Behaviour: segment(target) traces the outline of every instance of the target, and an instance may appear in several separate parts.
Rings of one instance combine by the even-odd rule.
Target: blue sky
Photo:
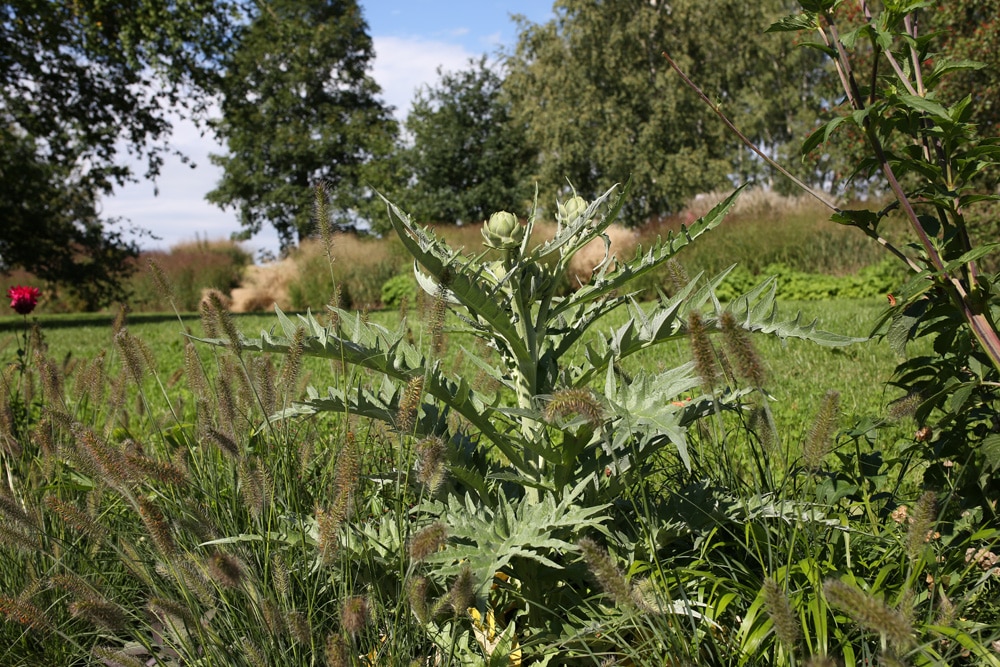
[[[437,67],[452,71],[464,68],[469,59],[485,54],[494,58],[501,48],[512,48],[516,39],[516,26],[509,16],[519,13],[535,24],[552,18],[551,0],[468,0],[461,2],[446,0],[359,0],[377,53],[371,73],[383,89],[383,99],[395,108],[396,117],[404,119],[415,91],[423,84],[433,84],[437,79]],[[104,201],[104,215],[128,218],[135,225],[150,231],[161,240],[141,239],[143,248],[167,248],[179,242],[198,238],[219,239],[239,230],[235,211],[224,211],[204,201],[204,195],[213,188],[219,176],[218,170],[208,162],[208,154],[222,152],[222,147],[188,123],[175,123],[173,145],[198,165],[193,169],[174,158],[168,158],[156,184],[160,196],[154,196],[154,184],[147,182],[130,185]],[[277,249],[277,240],[272,230],[267,229],[246,243],[247,250]]]

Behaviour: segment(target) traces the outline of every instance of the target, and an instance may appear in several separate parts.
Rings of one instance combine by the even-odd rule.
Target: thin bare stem
[[[919,239],[931,266],[950,293],[953,303],[961,312],[973,333],[988,355],[994,367],[1000,370],[1000,337],[987,317],[971,304],[965,285],[948,270],[931,237],[922,225],[908,197],[895,175],[870,117],[863,119],[863,129],[885,177],[905,216]],[[690,78],[686,75],[672,58],[664,51],[663,56],[688,87],[692,89],[742,142],[765,161],[809,194],[832,210],[839,212],[838,208],[826,200],[756,147]],[[834,61],[848,100],[855,110],[864,110],[864,103],[848,55],[841,41],[832,16],[826,12],[823,16],[829,35],[821,26],[819,30],[824,44],[835,49],[838,56]],[[876,239],[880,244],[915,270],[922,270],[919,266],[871,230],[862,229],[866,234]],[[900,80],[912,93],[916,92],[891,54],[884,51]],[[860,6],[870,19],[867,2],[860,0]]]
[[[838,57],[835,61],[845,93],[853,108],[860,110],[865,109],[850,60],[842,43],[836,25],[829,14],[824,14],[824,18],[830,31],[829,37],[823,30],[819,30],[826,45],[831,46],[836,50]]]
[[[917,89],[913,85],[906,76],[901,66],[891,51],[885,50],[884,53],[888,62],[889,62],[898,79],[906,89],[909,94],[916,96],[921,96]]]
[[[889,252],[902,261],[912,270],[919,274],[923,269],[916,261],[906,255],[894,246],[887,240],[870,229],[861,228],[864,233],[881,245]]]
[[[661,53],[672,68],[681,78],[686,85],[694,91],[741,141],[746,146],[764,160],[767,164],[781,173],[808,194],[833,211],[839,212],[839,208],[828,201],[781,165],[762,151],[747,137],[735,125],[721,110],[683,71],[667,52]]]
[[[918,94],[923,97],[926,93],[926,89],[923,82],[922,71],[922,65],[920,61],[919,55],[911,42],[909,48]],[[908,15],[904,17],[904,25],[910,38],[916,39],[918,35],[916,18],[912,15]]]

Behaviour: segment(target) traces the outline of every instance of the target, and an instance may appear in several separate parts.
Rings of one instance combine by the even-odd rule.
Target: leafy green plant
[[[628,376],[621,363],[636,353],[689,335],[688,318],[705,309],[704,326],[713,331],[725,316],[746,330],[807,339],[826,345],[844,345],[856,339],[821,332],[797,319],[781,323],[776,316],[773,281],[766,281],[724,307],[712,295],[725,276],[691,281],[679,293],[648,308],[636,304],[628,290],[631,282],[665,263],[683,247],[719,224],[738,192],[690,227],[638,252],[630,262],[614,262],[608,254],[595,268],[591,282],[565,297],[560,283],[575,253],[605,232],[625,197],[614,188],[592,203],[577,196],[558,206],[558,231],[550,241],[531,246],[532,215],[525,226],[507,211],[493,215],[483,226],[484,244],[495,254],[472,256],[454,250],[389,202],[387,208],[394,231],[414,260],[416,282],[434,298],[427,352],[409,341],[405,322],[393,331],[337,308],[328,308],[334,324],[323,325],[312,315],[301,316],[297,323],[278,312],[281,336],[265,332],[257,340],[208,339],[213,343],[241,349],[323,357],[376,372],[376,381],[308,390],[307,399],[278,414],[285,418],[326,412],[354,414],[386,422],[407,442],[416,441],[415,467],[408,477],[419,500],[395,542],[440,525],[434,547],[412,564],[440,595],[464,586],[466,606],[477,606],[482,618],[499,604],[509,610],[505,623],[519,622],[518,645],[539,654],[552,651],[552,643],[581,641],[565,623],[564,613],[579,606],[593,585],[579,560],[579,539],[600,534],[619,549],[639,538],[635,531],[624,529],[626,516],[654,462],[666,456],[688,469],[693,465],[685,430],[702,416],[739,404],[743,392],[733,389],[685,398],[702,383],[693,365]],[[462,334],[484,341],[497,355],[491,363],[478,362],[489,390],[476,389],[468,377],[452,377],[438,359],[445,340]],[[430,635],[454,642],[455,625],[429,613]],[[602,317],[619,308],[628,311],[625,325],[599,333]],[[456,310],[458,326],[445,326],[446,308]]]
[[[922,440],[929,445],[921,454],[931,465],[927,482],[937,488],[953,488],[960,503],[987,507],[995,522],[995,501],[1000,494],[991,474],[1000,464],[992,443],[1000,441],[1000,426],[993,417],[999,408],[996,380],[1000,379],[1000,340],[996,324],[1000,309],[996,279],[982,273],[977,261],[997,248],[995,243],[972,244],[967,212],[981,202],[997,202],[998,194],[982,192],[979,178],[1000,166],[1000,141],[980,138],[970,120],[972,95],[950,104],[934,92],[949,72],[977,67],[974,63],[950,60],[946,55],[932,53],[933,35],[919,35],[917,14],[925,2],[893,3],[876,12],[862,1],[864,22],[842,34],[835,12],[839,2],[820,2],[805,13],[776,24],[776,29],[815,29],[837,67],[851,111],[827,123],[807,139],[802,150],[807,153],[845,122],[855,124],[864,134],[871,154],[857,166],[861,173],[882,174],[917,242],[900,251],[883,239],[883,245],[917,274],[900,289],[883,321],[889,324],[886,335],[900,353],[908,341],[925,336],[935,337],[935,357],[908,359],[897,368],[896,383],[910,395],[921,397],[916,413],[921,425],[935,424],[937,433]],[[836,211],[833,220],[859,228],[869,237],[879,238],[880,215],[859,211]],[[867,77],[855,72],[849,51],[862,45],[871,50],[872,74]],[[963,472],[958,479],[945,479],[940,465],[947,460],[960,460]]]
[[[800,2],[803,11],[771,26],[774,31],[808,31],[819,39],[809,45],[827,53],[840,78],[848,109],[815,131],[802,146],[805,154],[824,143],[835,131],[852,126],[865,138],[867,152],[855,170],[865,178],[882,177],[896,201],[883,211],[847,210],[829,204],[835,222],[859,229],[912,272],[910,280],[893,292],[889,308],[876,326],[901,355],[913,340],[931,338],[935,354],[907,359],[898,366],[894,381],[906,394],[892,409],[898,415],[913,414],[919,427],[911,441],[898,444],[900,457],[929,490],[920,495],[921,510],[909,519],[908,535],[894,546],[881,527],[860,541],[868,547],[861,557],[846,540],[841,548],[851,556],[846,562],[823,558],[830,568],[796,584],[790,583],[807,572],[792,573],[804,562],[790,555],[781,575],[762,588],[761,604],[775,605],[778,589],[805,591],[791,608],[816,620],[804,635],[806,643],[818,642],[826,656],[833,637],[846,661],[875,659],[916,664],[952,663],[960,654],[980,665],[1000,662],[989,645],[996,635],[977,622],[955,622],[954,599],[970,611],[978,607],[985,581],[945,556],[931,557],[929,544],[941,538],[972,555],[990,552],[997,535],[996,443],[1000,441],[1000,425],[997,421],[1000,351],[996,322],[1000,312],[996,278],[980,271],[977,261],[995,250],[996,243],[973,243],[967,211],[978,203],[997,201],[997,194],[981,190],[983,177],[1000,163],[1000,142],[979,138],[969,120],[972,96],[950,103],[934,93],[949,72],[977,66],[932,53],[933,36],[919,35],[917,15],[928,2],[858,3],[860,24],[850,24],[839,0]],[[878,504],[893,499],[906,483],[901,476],[895,486],[886,486],[879,452],[859,453],[854,461],[865,483],[849,483],[852,458],[842,458],[842,469],[823,485],[826,502],[845,499],[872,515],[871,527],[892,508]],[[891,209],[898,209],[910,228],[903,243],[884,237],[881,224]],[[739,131],[708,98],[684,77],[738,135]],[[786,170],[759,151],[761,157],[795,180]],[[857,63],[866,62],[871,70],[861,74]],[[973,547],[977,540],[986,540],[991,546]],[[857,428],[855,438],[869,429]]]
[[[939,474],[928,482],[941,486],[940,465],[944,460],[961,460],[966,471],[958,496],[964,501],[983,504],[996,519],[994,501],[1000,493],[989,474],[998,467],[994,443],[1000,441],[1000,425],[992,417],[998,410],[997,382],[1000,377],[1000,338],[996,324],[1000,311],[996,279],[981,272],[977,261],[995,250],[997,243],[973,244],[966,211],[980,203],[997,201],[1000,195],[982,191],[981,179],[1000,165],[1000,141],[980,138],[970,120],[972,95],[950,104],[934,93],[949,72],[978,66],[931,52],[934,35],[919,35],[917,14],[926,2],[891,3],[877,12],[866,2],[860,2],[862,22],[842,32],[839,0],[802,3],[803,11],[771,26],[774,31],[813,31],[821,41],[813,45],[829,55],[840,77],[848,109],[815,131],[803,144],[804,154],[825,142],[838,128],[854,125],[865,139],[868,151],[855,170],[866,177],[881,175],[896,201],[883,211],[843,210],[829,203],[835,222],[859,229],[912,271],[914,276],[899,289],[881,322],[888,325],[884,333],[900,353],[909,341],[926,336],[935,337],[936,357],[910,359],[898,367],[896,381],[909,395],[921,397],[917,417],[925,426],[935,421],[938,427],[923,454]],[[892,208],[900,209],[914,241],[902,247],[881,235],[880,223]],[[850,51],[866,48],[870,74],[859,74]],[[714,110],[738,133],[734,125],[712,104]],[[781,165],[773,165],[797,182]]]
[[[412,303],[417,295],[419,287],[411,275],[403,274],[399,274],[389,279],[383,283],[381,291],[381,300],[383,305],[388,308],[397,308],[406,303]]]
[[[781,298],[794,301],[819,301],[840,298],[856,299],[878,297],[884,299],[892,293],[906,275],[895,262],[885,257],[881,262],[863,268],[853,275],[837,276],[812,273],[796,270],[784,264],[768,264],[761,274],[773,277],[777,282],[777,291]],[[725,301],[735,298],[749,289],[759,279],[742,266],[736,266],[717,290],[718,299]]]

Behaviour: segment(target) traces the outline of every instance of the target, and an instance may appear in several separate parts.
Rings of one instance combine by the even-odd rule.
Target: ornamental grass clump
[[[345,540],[345,533],[383,516],[383,501],[403,510],[407,498],[376,489],[368,462],[384,440],[364,424],[325,426],[321,431],[308,424],[270,423],[266,417],[292,401],[302,368],[280,369],[270,359],[178,345],[176,360],[182,371],[169,381],[158,380],[158,360],[120,312],[107,336],[105,351],[91,362],[54,364],[39,333],[28,337],[35,351],[19,395],[30,397],[20,423],[12,423],[0,453],[0,664],[264,664],[310,665],[321,659],[328,636],[343,636],[348,664],[381,650],[402,656],[428,649],[417,644],[403,586],[388,589],[377,565],[395,572],[406,559],[397,542],[395,567],[375,555],[375,543],[392,546],[391,534],[357,540]],[[211,322],[225,336],[220,302],[210,308]],[[14,402],[13,385],[3,385],[7,408]],[[386,642],[380,632],[389,627],[394,640]],[[443,452],[427,458],[439,466]],[[17,378],[17,364],[5,377]],[[175,384],[187,374],[187,388]],[[160,400],[147,389],[160,388]]]

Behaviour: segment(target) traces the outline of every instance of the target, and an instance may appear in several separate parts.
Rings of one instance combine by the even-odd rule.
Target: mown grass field
[[[880,415],[887,402],[899,396],[886,382],[898,360],[887,344],[876,337],[844,348],[828,348],[793,339],[784,343],[767,336],[756,336],[755,341],[769,371],[768,390],[773,397],[776,420],[786,436],[798,440],[809,427],[823,394],[830,389],[841,393],[841,408],[846,420],[859,416]],[[91,359],[105,349],[115,356],[110,314],[52,315],[37,318],[52,357],[71,370],[76,362]],[[183,315],[183,324],[172,314],[139,314],[128,318],[128,329],[148,346],[155,361],[158,376],[166,383],[183,367],[183,349],[188,335],[203,336],[200,318],[194,314]],[[799,312],[805,322],[816,320],[818,328],[855,337],[867,337],[885,304],[877,300],[784,301],[778,300],[781,319],[789,319]],[[630,360],[628,368],[658,370],[676,366],[691,359],[686,341],[664,345]],[[274,314],[234,314],[235,325],[246,337],[257,337],[262,330],[270,330],[278,324]],[[475,341],[454,337],[445,348],[447,368],[459,363],[463,373],[475,375],[475,367],[463,361],[460,349],[474,350]],[[327,362],[307,359],[305,370],[312,384],[321,387],[338,381],[334,376],[338,371]],[[0,354],[16,350],[15,331],[24,324],[19,317],[0,318]],[[368,312],[369,319],[393,330],[399,324],[399,311]],[[419,337],[425,325],[415,308],[407,312],[407,324]],[[622,316],[612,312],[602,329],[622,324]],[[214,352],[209,346],[196,346],[205,360]]]

